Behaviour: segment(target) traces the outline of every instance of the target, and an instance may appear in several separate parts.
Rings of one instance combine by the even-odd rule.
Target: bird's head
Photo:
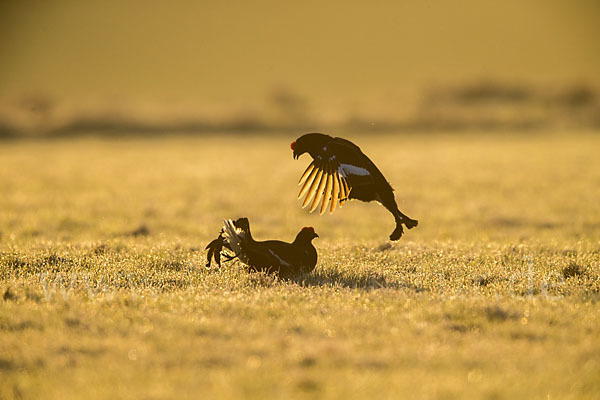
[[[310,241],[315,238],[318,238],[319,236],[315,231],[313,227],[303,227],[299,233],[297,237],[301,237]]]
[[[309,133],[299,137],[295,141],[290,144],[290,147],[293,152],[293,158],[297,159],[303,154],[307,152],[311,153],[311,151],[323,146],[323,143],[332,138],[327,135],[319,133]]]
[[[294,159],[298,159],[300,155],[304,154],[307,151],[305,150],[301,150],[301,145],[298,144],[297,141],[293,141],[290,145],[290,147],[293,152],[293,157]]]

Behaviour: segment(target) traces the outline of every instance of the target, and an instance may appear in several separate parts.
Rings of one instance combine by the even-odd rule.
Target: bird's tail
[[[211,266],[211,262],[213,258],[219,267],[221,266],[220,259],[220,254],[223,247],[223,241],[224,239],[221,233],[218,237],[212,241],[206,246],[205,250],[208,250],[207,255],[207,259],[206,266],[207,268]]]
[[[238,257],[241,253],[241,244],[244,237],[245,233],[242,229],[235,226],[234,222],[230,219],[224,219],[224,228],[223,230],[224,236],[231,248]]]

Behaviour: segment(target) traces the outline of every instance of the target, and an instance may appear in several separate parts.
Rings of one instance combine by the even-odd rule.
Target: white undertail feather
[[[235,254],[239,257],[241,253],[241,243],[244,236],[244,232],[239,228],[236,227],[231,219],[224,219],[224,235]]]

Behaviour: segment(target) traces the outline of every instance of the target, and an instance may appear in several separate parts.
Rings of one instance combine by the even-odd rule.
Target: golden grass
[[[600,234],[600,162],[597,156],[600,136],[574,132],[566,135],[457,135],[353,137],[393,183],[401,210],[421,223],[398,242],[388,246],[387,237],[394,227],[393,218],[378,205],[350,202],[330,216],[309,215],[297,199],[297,181],[310,160],[293,161],[288,145],[293,138],[253,136],[143,139],[82,139],[30,142],[4,142],[0,147],[0,345],[0,398],[112,398],[116,397],[309,398],[597,398],[600,394],[600,317],[598,313]],[[217,234],[223,217],[249,216],[256,238],[291,240],[302,225],[313,225],[322,238],[315,240],[320,259],[315,272],[292,283],[257,274],[248,274],[236,263],[217,269],[205,270],[203,246]]]

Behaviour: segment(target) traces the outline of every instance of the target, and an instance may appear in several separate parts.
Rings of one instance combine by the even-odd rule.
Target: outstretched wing
[[[314,149],[310,152],[314,159],[301,176],[299,183],[301,187],[298,198],[304,197],[302,207],[304,208],[310,205],[310,213],[318,208],[320,203],[320,214],[324,213],[328,208],[331,214],[339,204],[339,208],[348,200],[353,186],[373,183],[373,178],[370,171],[368,158],[362,153],[358,147],[348,141],[341,141],[337,138],[327,143],[322,149]]]

